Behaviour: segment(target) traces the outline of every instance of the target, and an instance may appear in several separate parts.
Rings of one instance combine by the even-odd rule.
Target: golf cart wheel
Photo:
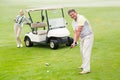
[[[51,49],[57,49],[59,46],[59,44],[57,40],[50,40],[50,43],[49,44]]]
[[[25,43],[26,47],[30,47],[34,45],[33,44],[30,39],[29,37],[25,37]]]
[[[66,46],[71,46],[71,45],[73,42],[73,38],[69,37],[68,38],[68,43],[67,41]]]

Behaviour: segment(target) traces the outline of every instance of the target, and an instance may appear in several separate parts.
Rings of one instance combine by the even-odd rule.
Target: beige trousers
[[[83,68],[83,71],[87,71],[90,72],[90,60],[92,48],[93,43],[94,39],[94,37],[92,33],[91,35],[89,35],[81,39],[80,40],[80,47],[82,58],[82,63],[81,68]]]
[[[21,25],[20,25],[16,23],[15,22],[14,28],[16,39],[17,46],[18,45],[22,44],[22,42],[20,38],[21,31],[22,29]]]

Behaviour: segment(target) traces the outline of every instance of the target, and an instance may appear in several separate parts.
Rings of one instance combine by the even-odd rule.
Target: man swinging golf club
[[[74,48],[79,38],[80,38],[80,48],[82,56],[82,65],[79,67],[83,70],[79,73],[81,74],[85,74],[90,72],[90,58],[93,42],[94,38],[93,37],[93,33],[91,29],[91,27],[87,19],[83,16],[77,13],[74,9],[70,9],[68,12],[69,15],[73,20],[72,24],[74,33],[74,41],[71,46],[73,48]]]

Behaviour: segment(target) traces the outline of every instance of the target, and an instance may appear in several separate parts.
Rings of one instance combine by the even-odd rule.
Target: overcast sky
[[[49,5],[47,6],[51,5],[49,6],[53,5],[57,5],[70,6],[84,6],[82,7],[87,6],[93,6],[91,7],[98,6],[120,6],[120,0],[0,0],[0,5],[11,5],[9,4],[14,5],[23,5],[32,6],[30,7],[34,6],[38,7],[36,6],[42,6]]]

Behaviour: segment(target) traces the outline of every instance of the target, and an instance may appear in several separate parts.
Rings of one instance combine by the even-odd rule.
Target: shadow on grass
[[[70,48],[70,46],[67,46],[64,44],[59,45],[58,49],[52,49],[48,46],[50,45],[44,44],[35,44],[31,47],[28,48],[37,48],[44,49],[55,50],[59,50],[63,49]]]

